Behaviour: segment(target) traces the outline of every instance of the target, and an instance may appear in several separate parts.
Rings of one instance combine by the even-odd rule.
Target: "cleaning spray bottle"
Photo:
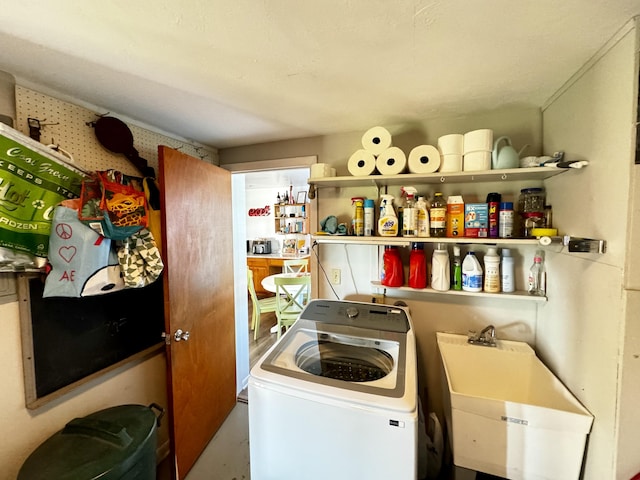
[[[417,236],[417,210],[415,206],[415,197],[418,191],[413,187],[408,186],[404,187],[401,187],[401,193],[405,200],[403,207],[402,236],[405,237],[413,237]]]
[[[393,196],[388,194],[381,195],[380,216],[378,223],[378,235],[388,237],[392,236],[394,237],[398,235],[398,219],[396,216],[393,206]]]
[[[351,197],[352,205],[356,205],[355,206],[353,221],[353,234],[356,236],[364,236],[364,197]]]

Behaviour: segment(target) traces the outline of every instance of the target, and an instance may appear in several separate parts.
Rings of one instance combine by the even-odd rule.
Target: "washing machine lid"
[[[310,303],[299,319],[260,363],[260,368],[266,371],[318,385],[324,385],[354,391],[396,398],[403,397],[405,390],[407,331],[411,328],[405,310],[388,306],[353,302],[316,301]]]
[[[301,313],[300,318],[329,324],[353,326],[360,328],[401,333],[407,333],[410,329],[409,317],[404,309],[389,305],[368,303],[317,299],[311,301]]]

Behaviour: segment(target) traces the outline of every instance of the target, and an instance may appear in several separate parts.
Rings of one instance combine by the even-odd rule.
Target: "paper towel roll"
[[[362,137],[362,144],[364,149],[376,155],[380,154],[387,149],[392,146],[392,138],[390,132],[383,127],[377,126],[368,130]]]
[[[381,153],[376,159],[376,167],[379,173],[383,175],[394,175],[402,173],[406,167],[407,161],[405,153],[399,147],[390,147]]]
[[[354,176],[365,176],[373,174],[375,172],[376,164],[376,158],[373,153],[363,149],[360,149],[352,154],[348,161],[348,171]]]
[[[413,148],[410,152],[408,158],[408,168],[410,173],[424,174],[436,172],[440,166],[441,162],[440,154],[436,147],[429,145],[420,145]]]

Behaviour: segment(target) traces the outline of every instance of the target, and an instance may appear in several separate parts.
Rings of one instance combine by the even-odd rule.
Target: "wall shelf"
[[[542,244],[539,238],[518,239],[514,238],[469,238],[461,237],[457,238],[441,237],[390,237],[372,236],[368,237],[362,236],[330,235],[314,234],[311,239],[319,244],[349,244],[410,246],[413,242],[422,243],[470,244],[493,245],[510,245],[514,246],[537,245]],[[542,238],[550,238],[548,237],[539,237]]]
[[[507,169],[467,172],[441,172],[430,174],[410,174],[388,175],[351,176],[308,178],[311,193],[315,188],[336,187],[350,187],[373,186],[377,187],[425,184],[466,183],[531,180],[543,180],[565,172],[569,169],[551,167],[532,167],[528,168]]]
[[[430,288],[421,289],[417,289],[406,286],[398,287],[390,287],[382,285],[380,281],[371,281],[372,286],[379,289],[404,291],[430,295],[438,295],[459,296],[479,299],[483,298],[487,298],[505,300],[513,300],[530,302],[543,303],[547,302],[547,297],[530,295],[525,291],[518,291],[511,293],[502,293],[472,292],[454,290],[442,291],[437,291]]]

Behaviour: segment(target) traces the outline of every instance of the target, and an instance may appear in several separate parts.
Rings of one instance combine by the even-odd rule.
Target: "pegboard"
[[[46,145],[53,144],[72,154],[77,166],[86,171],[93,171],[115,169],[132,176],[136,176],[140,174],[124,155],[111,152],[101,145],[97,139],[93,128],[90,124],[106,113],[118,118],[117,114],[107,111],[95,112],[82,107],[65,102],[21,86],[16,86],[16,112],[17,122],[14,128],[29,137],[28,117],[38,119],[42,127],[40,142]],[[158,145],[165,145],[214,165],[219,165],[218,151],[208,147],[176,138],[169,137],[131,124],[127,124],[132,133],[134,146],[140,157],[146,160],[149,166],[158,171]]]

